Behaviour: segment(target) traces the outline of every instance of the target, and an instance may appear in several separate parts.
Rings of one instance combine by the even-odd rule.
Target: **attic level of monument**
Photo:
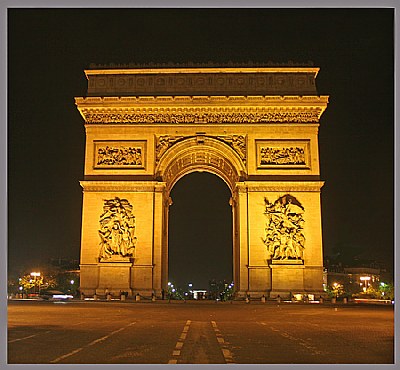
[[[260,67],[220,68],[212,68],[160,68],[120,69],[98,69],[84,70],[88,81],[88,96],[145,96],[170,95],[174,96],[185,95],[246,95],[317,95],[315,80],[320,68],[310,67]]]

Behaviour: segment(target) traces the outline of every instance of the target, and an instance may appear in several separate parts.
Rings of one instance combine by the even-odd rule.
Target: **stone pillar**
[[[242,183],[236,183],[237,201],[237,226],[239,250],[234,262],[237,268],[238,274],[237,272],[238,279],[236,287],[236,290],[238,297],[246,297],[249,290],[249,284],[248,267],[249,263],[248,224],[248,196],[247,187]]]
[[[165,235],[167,219],[165,221],[165,204],[164,200],[165,196],[165,183],[158,183],[154,185],[153,204],[153,233],[152,262],[153,266],[152,285],[152,291],[147,293],[152,295],[154,291],[157,295],[161,295],[161,291],[163,287],[163,274],[165,274],[165,263],[163,260],[167,248]]]

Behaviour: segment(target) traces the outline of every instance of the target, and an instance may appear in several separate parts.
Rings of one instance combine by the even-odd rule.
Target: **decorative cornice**
[[[80,181],[80,185],[82,186],[84,192],[125,192],[162,192],[165,188],[165,183],[161,182],[153,181]]]
[[[235,184],[240,193],[249,192],[271,191],[278,192],[319,192],[325,183],[321,181],[304,181],[300,182],[296,181],[281,181],[277,182],[271,181],[260,182],[252,181],[254,182],[246,181]]]
[[[128,75],[139,74],[170,74],[183,73],[190,74],[194,73],[198,74],[205,73],[311,73],[315,78],[320,70],[318,67],[294,66],[268,66],[270,67],[262,66],[248,66],[226,67],[170,67],[172,68],[164,67],[153,67],[123,68],[125,67],[116,65],[114,68],[103,68],[89,69],[84,71],[87,77],[91,75],[123,75],[130,74]]]
[[[326,108],[328,100],[328,96],[276,96],[238,96],[220,97],[212,96],[174,97],[98,97],[76,98],[76,104],[86,123],[93,124],[126,124],[147,123],[160,124],[158,123],[187,124],[223,123],[317,123]]]
[[[197,104],[233,106],[242,105],[246,105],[251,106],[255,105],[268,106],[285,106],[294,104],[296,106],[326,106],[328,102],[329,96],[320,96],[316,95],[302,96],[297,95],[275,96],[264,96],[260,95],[250,96],[195,96],[125,96],[119,97],[115,96],[97,97],[76,97],[75,102],[78,107],[82,106],[89,107],[118,107],[147,106],[174,106],[174,107]]]
[[[225,63],[218,63],[211,61],[204,63],[193,62],[179,63],[170,62],[166,63],[156,63],[152,62],[146,63],[136,63],[132,62],[126,63],[117,63],[101,64],[91,63],[89,66],[90,69],[133,69],[131,68],[137,69],[144,68],[148,69],[157,68],[206,68],[247,67],[311,67],[315,65],[312,61],[302,62],[290,61],[284,62],[272,62],[274,61],[256,62],[251,61],[243,62],[237,62],[229,61]]]

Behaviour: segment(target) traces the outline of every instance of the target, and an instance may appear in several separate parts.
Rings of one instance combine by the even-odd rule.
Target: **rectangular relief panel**
[[[256,140],[256,151],[257,169],[305,169],[309,170],[311,166],[310,163],[310,140]]]
[[[146,169],[146,141],[94,141],[94,160],[93,169]]]

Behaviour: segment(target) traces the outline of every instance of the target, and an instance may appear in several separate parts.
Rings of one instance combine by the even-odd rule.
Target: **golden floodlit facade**
[[[75,98],[77,107],[85,122],[86,142],[83,193],[81,256],[81,291],[87,295],[126,292],[133,294],[161,296],[162,289],[167,289],[168,275],[168,214],[171,203],[170,192],[176,182],[185,175],[197,171],[207,171],[220,177],[230,189],[233,224],[233,277],[237,296],[265,297],[283,297],[295,294],[321,294],[323,290],[323,265],[320,190],[324,183],[320,179],[318,143],[319,120],[328,103],[328,96],[318,96],[315,82],[319,69],[314,67],[186,67],[148,67],[114,68],[96,67],[85,71],[88,82],[87,96]]]

